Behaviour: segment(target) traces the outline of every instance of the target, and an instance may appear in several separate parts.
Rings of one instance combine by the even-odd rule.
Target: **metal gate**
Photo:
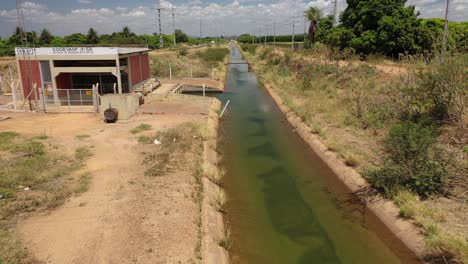
[[[54,88],[50,89],[40,89],[41,95],[41,101],[44,112],[98,112],[99,94],[95,91],[97,90],[93,85],[93,89],[58,89]]]

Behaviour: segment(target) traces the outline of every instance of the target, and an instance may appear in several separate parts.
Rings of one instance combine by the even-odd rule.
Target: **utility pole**
[[[267,37],[268,31],[268,25],[267,23],[266,28],[264,40],[264,45],[266,46]]]
[[[274,35],[273,40],[274,44],[272,45],[276,46],[276,21],[274,21]]]
[[[199,21],[200,33],[200,39],[202,39],[202,22],[201,17]]]
[[[303,43],[303,49],[307,48],[306,47],[305,45],[306,41],[306,28],[307,18],[308,17],[304,16],[304,28]]]
[[[173,43],[175,47],[176,45],[176,32],[175,25],[174,10],[173,4],[171,4],[172,10],[172,17],[173,33]]]
[[[295,33],[294,34],[295,29],[294,31],[295,27],[295,22],[293,19],[292,24],[292,49],[294,52],[294,35]]]
[[[333,26],[337,26],[336,25],[338,21],[337,20],[337,5],[338,1],[336,0],[334,0],[334,4],[333,17],[334,21],[333,19]]]
[[[163,43],[162,28],[161,17],[161,13],[160,0],[157,0],[157,7],[158,15],[159,31],[159,36],[160,48],[163,48]]]
[[[443,37],[443,44],[441,54],[442,57],[441,60],[443,63],[445,60],[446,51],[447,47],[448,31],[448,16],[449,4],[449,0],[446,0],[445,20],[444,34]]]

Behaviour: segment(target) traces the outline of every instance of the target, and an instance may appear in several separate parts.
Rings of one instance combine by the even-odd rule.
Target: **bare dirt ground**
[[[65,144],[76,146],[81,144],[92,145],[94,154],[87,164],[87,170],[92,173],[92,180],[88,191],[79,196],[70,198],[65,204],[52,211],[36,213],[20,220],[17,226],[17,233],[25,245],[37,260],[48,263],[186,263],[195,262],[194,250],[197,239],[196,219],[199,213],[192,195],[195,191],[194,180],[191,172],[179,171],[160,177],[146,177],[141,165],[143,156],[138,147],[137,137],[128,131],[142,123],[150,124],[153,128],[149,133],[190,121],[203,122],[207,117],[203,115],[157,115],[137,116],[127,121],[120,121],[116,124],[104,124],[96,114],[51,114],[5,113],[0,112],[0,117],[8,115],[11,119],[0,122],[0,131],[14,131],[28,135],[32,135],[45,133]],[[75,135],[87,134],[91,137],[80,140]]]

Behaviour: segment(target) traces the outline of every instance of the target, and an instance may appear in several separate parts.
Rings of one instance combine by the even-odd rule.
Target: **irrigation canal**
[[[416,257],[343,185],[331,171],[293,130],[266,90],[258,82],[255,74],[248,71],[248,66],[241,64],[230,64],[224,93],[217,96],[224,103],[230,99],[229,112],[222,121],[220,131],[224,139],[221,145],[224,163],[228,172],[225,179],[225,186],[229,199],[225,219],[230,229],[233,243],[229,253],[233,263],[273,264],[278,263],[357,263],[361,264],[412,263],[418,263]],[[242,55],[234,44],[231,48],[231,61],[241,61]]]

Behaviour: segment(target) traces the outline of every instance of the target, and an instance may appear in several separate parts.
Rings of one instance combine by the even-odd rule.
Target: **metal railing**
[[[96,93],[96,89],[93,85],[93,89],[58,89],[54,88],[52,89],[40,89],[41,93],[41,99],[43,107],[44,112],[94,112],[98,111],[98,94]]]

